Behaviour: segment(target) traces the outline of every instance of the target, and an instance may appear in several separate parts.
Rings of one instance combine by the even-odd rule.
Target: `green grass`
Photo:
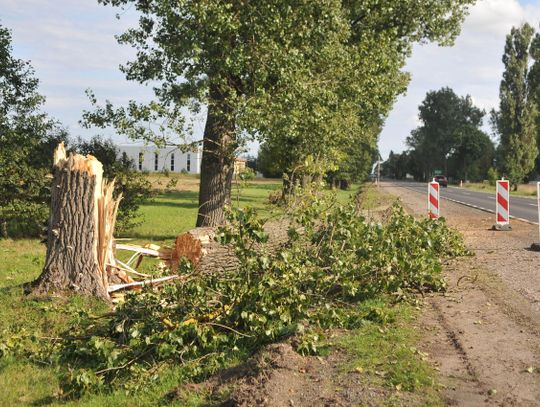
[[[422,401],[414,405],[442,405],[439,392],[435,371],[426,360],[426,355],[419,351],[416,347],[421,334],[412,326],[419,313],[417,309],[411,305],[403,303],[393,305],[381,298],[365,302],[359,306],[371,317],[361,327],[346,334],[337,344],[347,355],[347,362],[343,364],[342,369],[343,373],[356,372],[361,375],[364,380],[371,384],[388,388],[399,398],[399,392],[408,392],[407,396]]]
[[[392,204],[397,198],[393,195],[387,193],[382,189],[377,188],[376,184],[363,184],[360,195],[361,207],[365,210],[372,210]]]
[[[518,186],[518,191],[510,191],[510,195],[521,196],[537,196],[537,189],[536,185],[524,184]],[[486,192],[490,192],[495,193],[496,189],[495,186],[491,185],[487,183],[464,183],[463,186],[465,188],[477,191]]]
[[[198,209],[198,193],[193,191],[177,191],[159,194],[150,202],[141,206],[141,212],[143,223],[127,234],[141,241],[163,243],[170,243],[178,234],[194,228]],[[268,195],[281,187],[280,183],[269,183],[259,184],[253,183],[233,188],[232,199],[234,205],[238,204],[242,207],[250,206],[258,210],[261,215],[269,215],[271,211],[268,207]]]
[[[79,321],[78,310],[85,309],[97,315],[107,310],[106,306],[90,299],[74,296],[68,299],[33,300],[26,297],[23,292],[22,284],[34,280],[41,272],[45,254],[44,246],[35,239],[0,240],[0,343],[22,329],[41,336],[55,336]],[[411,389],[425,394],[424,401],[437,401],[432,373],[420,359],[420,355],[412,350],[417,337],[409,326],[414,314],[408,306],[389,307],[383,303],[367,303],[367,307],[379,307],[393,322],[386,323],[382,332],[380,322],[369,323],[346,336],[340,344],[350,356],[351,363],[343,369],[362,367],[370,379],[380,384],[394,388],[400,385],[403,391]],[[42,366],[20,359],[0,358],[0,389],[10,389],[0,392],[0,406],[25,405],[55,405],[60,386],[58,373],[53,366]],[[175,191],[158,195],[154,201],[143,206],[142,211],[145,221],[130,234],[136,241],[166,243],[172,241],[177,234],[190,229],[194,226],[198,202],[196,193],[188,191]],[[162,372],[157,380],[145,387],[145,391],[133,394],[120,391],[108,394],[92,394],[65,405],[99,406],[110,405],[121,406],[168,405],[189,406],[206,405],[208,395],[201,393],[188,394],[174,404],[164,398],[168,391],[183,381],[183,371],[180,365]],[[267,205],[269,193],[279,188],[281,184],[277,183],[253,183],[242,187],[240,197],[233,191],[233,202],[243,207],[248,205],[256,208],[264,215],[272,215],[274,210]],[[388,202],[388,196],[383,196],[369,187],[364,193],[363,205],[374,208]],[[344,203],[358,188],[354,186],[348,191],[335,191],[338,201]],[[386,372],[384,377],[376,375],[375,371]]]

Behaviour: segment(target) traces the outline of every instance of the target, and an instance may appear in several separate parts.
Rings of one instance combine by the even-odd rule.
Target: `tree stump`
[[[120,198],[113,199],[114,182],[104,182],[102,164],[94,157],[71,154],[67,157],[63,142],[55,149],[50,213],[45,266],[39,278],[32,284],[31,292],[39,295],[74,291],[108,300],[108,269],[117,268],[114,252],[113,232]]]

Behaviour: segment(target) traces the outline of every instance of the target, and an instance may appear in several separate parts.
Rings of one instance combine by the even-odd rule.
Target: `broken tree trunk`
[[[113,234],[119,199],[113,199],[114,182],[109,183],[103,180],[102,164],[94,157],[71,154],[67,156],[62,142],[55,151],[50,213],[45,266],[39,278],[32,284],[31,291],[37,294],[61,293],[70,290],[108,300],[109,268],[121,270],[115,262]]]
[[[239,261],[234,251],[234,248],[228,245],[223,245],[217,242],[215,238],[217,228],[211,227],[199,227],[178,235],[176,239],[175,246],[172,251],[170,262],[172,270],[177,271],[181,258],[186,258],[197,269],[202,272],[209,273],[216,272],[233,271],[239,268]],[[264,227],[265,231],[269,236],[268,242],[264,244],[265,249],[270,253],[277,251],[277,249],[288,241],[288,236],[287,231],[290,223],[285,219],[281,219],[267,223]]]

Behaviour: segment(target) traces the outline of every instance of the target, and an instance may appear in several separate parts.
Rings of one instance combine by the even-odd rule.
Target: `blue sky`
[[[73,136],[87,137],[98,133],[113,135],[111,131],[81,129],[78,123],[83,109],[91,108],[84,90],[90,87],[100,100],[108,99],[120,105],[131,99],[142,101],[149,100],[152,94],[149,88],[125,80],[117,67],[134,56],[130,47],[118,45],[113,37],[136,23],[136,14],[129,9],[118,19],[114,16],[119,10],[100,5],[94,0],[0,0],[0,22],[12,30],[14,50],[16,57],[31,61],[40,80],[40,90],[47,98],[45,110],[64,124]],[[385,125],[379,143],[382,155],[386,157],[390,150],[400,151],[405,148],[404,141],[412,129],[418,125],[417,108],[428,91],[450,86],[460,95],[470,94],[477,105],[488,110],[498,105],[498,88],[503,68],[501,59],[505,36],[513,26],[529,21],[538,29],[540,21],[540,0],[480,0],[472,9],[454,46],[443,48],[433,44],[416,47],[405,69],[413,75],[406,95],[400,96]],[[203,119],[195,123],[195,133],[201,135],[204,124]],[[116,142],[126,142],[125,138],[115,137]]]

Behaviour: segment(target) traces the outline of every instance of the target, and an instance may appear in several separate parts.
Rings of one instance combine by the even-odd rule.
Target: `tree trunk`
[[[215,226],[222,224],[224,220],[224,207],[230,203],[236,144],[234,119],[232,109],[222,106],[224,97],[216,87],[212,87],[210,91],[210,99],[203,139],[203,154],[201,164],[201,174],[199,196],[199,206],[196,227]]]
[[[204,273],[216,273],[221,272],[234,271],[239,268],[239,261],[232,246],[219,244],[215,239],[217,228],[211,227],[202,227],[193,229],[177,236],[174,249],[172,251],[170,263],[173,271],[177,271],[181,258],[186,258],[192,265],[194,269]],[[288,231],[290,224],[287,219],[278,219],[264,225],[264,230],[269,236],[269,241],[261,245],[270,253],[274,253],[289,241]]]
[[[71,290],[109,300],[108,289],[108,266],[115,266],[113,239],[112,235],[119,201],[112,198],[114,185],[103,181],[102,176],[103,171],[101,163],[93,157],[70,154],[68,158],[62,142],[54,152],[54,175],[52,188],[46,259],[44,268],[41,275],[30,287],[33,293],[40,294],[60,293]]]

